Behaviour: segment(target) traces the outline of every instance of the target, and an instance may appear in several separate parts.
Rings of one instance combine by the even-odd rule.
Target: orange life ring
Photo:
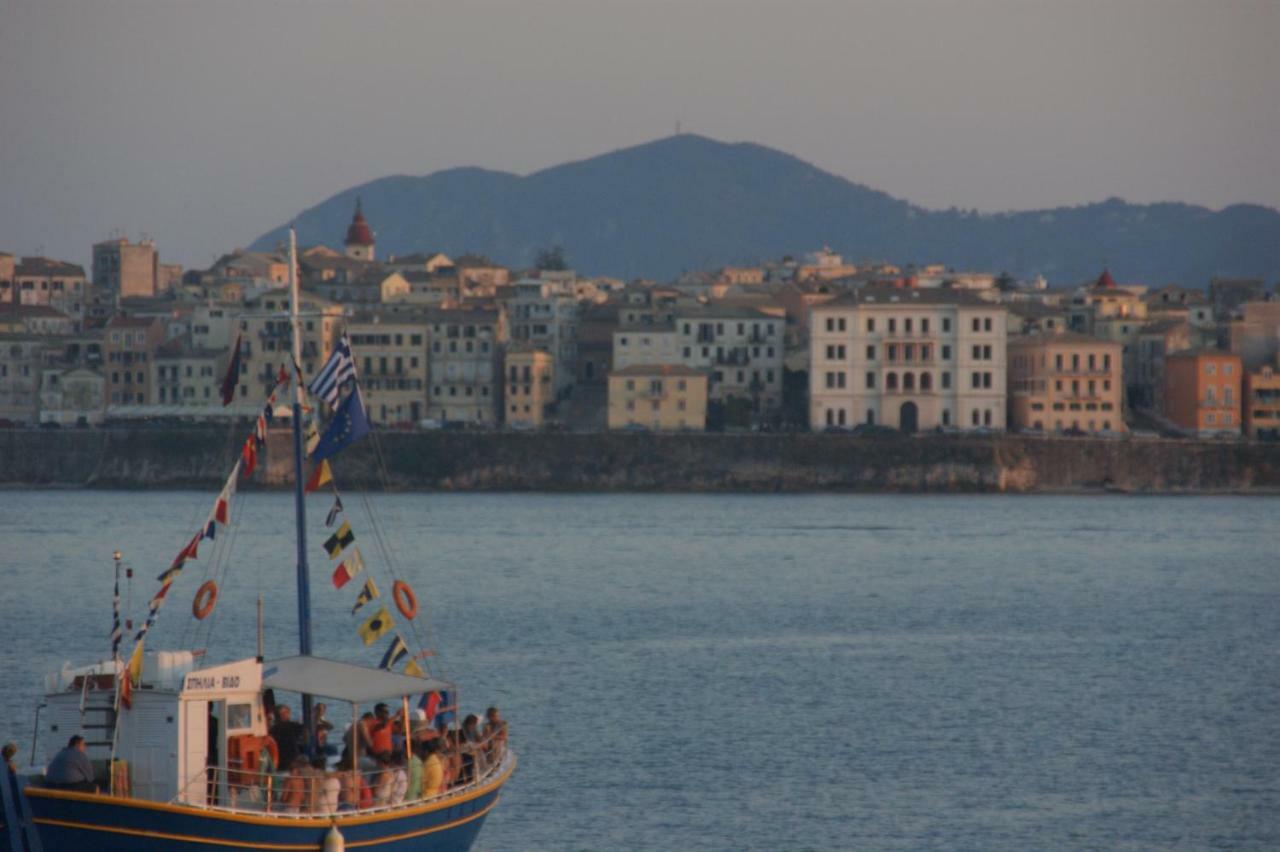
[[[192,614],[198,620],[202,620],[208,616],[214,608],[218,594],[217,586],[214,581],[210,580],[200,586],[192,603]]]
[[[393,596],[396,605],[401,614],[408,620],[412,620],[418,612],[418,603],[412,589],[402,581],[396,580],[393,585]]]

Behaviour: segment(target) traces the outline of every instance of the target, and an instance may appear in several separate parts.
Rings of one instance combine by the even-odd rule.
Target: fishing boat
[[[36,724],[37,744],[48,762],[77,735],[94,769],[93,791],[46,783],[42,767],[26,773],[5,772],[0,852],[35,852],[245,849],[280,850],[467,850],[517,765],[505,732],[471,743],[448,729],[456,719],[457,685],[431,673],[428,652],[413,656],[399,626],[417,617],[417,601],[407,583],[396,578],[392,601],[403,622],[397,623],[369,575],[361,587],[352,613],[367,605],[359,631],[367,646],[391,641],[377,668],[313,654],[305,491],[333,479],[322,447],[341,448],[368,430],[348,341],[345,354],[335,352],[315,379],[304,385],[300,353],[301,328],[295,237],[290,231],[290,283],[293,371],[282,372],[206,522],[164,573],[127,659],[121,652],[120,553],[116,554],[115,621],[110,658],[48,674]],[[232,519],[229,509],[237,479],[252,470],[279,395],[290,387],[297,560],[298,654],[264,659],[260,597],[257,654],[216,663],[200,650],[149,651],[143,645],[175,580]],[[391,723],[401,741],[415,743],[437,725],[445,729],[435,742],[451,742],[452,770],[440,786],[415,798],[383,794],[388,768],[359,747],[361,712],[379,703],[399,711]],[[316,698],[350,709],[352,723],[344,756],[322,767],[274,766],[280,749],[271,735],[272,713],[281,694],[297,694],[302,710],[301,749],[319,753],[323,726],[316,713]],[[333,571],[336,588],[366,571],[345,519],[323,545],[330,557],[343,559]],[[304,425],[308,391],[318,387],[332,415],[324,431]],[[212,579],[200,587],[192,606],[192,618],[206,618],[217,602],[218,586]],[[240,344],[238,340],[227,379],[238,381]],[[335,524],[343,505],[334,487],[334,504],[325,525]],[[35,742],[32,765],[40,764]]]

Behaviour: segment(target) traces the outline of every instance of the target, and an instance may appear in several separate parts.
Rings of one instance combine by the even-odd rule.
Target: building
[[[1013,430],[1108,432],[1124,432],[1122,352],[1120,344],[1069,332],[1040,334],[1011,338],[1008,344],[1009,425]]]
[[[290,301],[287,290],[276,289],[246,300],[237,328],[232,335],[232,346],[236,335],[241,339],[241,379],[237,392],[238,406],[254,411],[274,386],[281,370],[289,371],[292,360],[292,327],[289,315]],[[343,307],[306,292],[300,294],[299,311],[301,318],[301,366],[304,376],[313,376],[322,366],[340,337],[344,318]]]
[[[540,271],[537,278],[523,278],[511,285],[511,296],[505,303],[511,340],[538,348],[550,353],[555,360],[555,391],[558,398],[572,386],[576,373],[578,304],[574,295],[575,274],[571,271]]]
[[[507,426],[540,429],[546,421],[551,406],[555,403],[554,382],[554,358],[547,352],[525,344],[513,343],[506,352],[504,373],[505,377],[504,419]]]
[[[358,314],[347,322],[347,331],[364,395],[365,409],[371,421],[382,426],[413,426],[426,418],[429,376],[428,361],[428,324],[421,316],[375,313]]]
[[[1247,437],[1257,440],[1280,440],[1280,372],[1271,365],[1265,365],[1255,371],[1245,372],[1243,405],[1244,431]]]
[[[783,361],[785,354],[785,312],[780,306],[764,309],[725,303],[713,303],[708,305],[678,306],[673,310],[679,350],[676,363],[709,374],[709,400],[720,403],[736,400],[748,406],[753,420],[779,410],[782,400]],[[615,373],[619,367],[619,349],[614,349]]]
[[[39,422],[44,423],[55,423],[63,427],[84,427],[101,425],[105,415],[105,379],[101,372],[87,367],[73,367],[65,369],[56,365],[43,369],[41,381]]]
[[[365,261],[375,261],[375,240],[373,232],[365,220],[360,199],[357,199],[355,210],[352,221],[348,228],[344,244],[346,256],[354,260]]]
[[[165,337],[165,322],[157,317],[146,318],[122,316],[114,316],[107,322],[104,343],[106,385],[104,391],[107,406],[136,406],[153,404],[152,390],[154,357]]]
[[[140,297],[149,298],[158,295],[163,289],[160,284],[160,264],[154,242],[147,239],[135,244],[125,239],[112,239],[92,245],[92,273],[94,287],[101,292],[110,294],[118,303],[121,298]]]
[[[1217,318],[1223,320],[1230,318],[1238,307],[1246,302],[1261,301],[1266,298],[1266,284],[1262,279],[1240,278],[1242,279],[1214,277],[1209,284],[1209,298]]]
[[[42,257],[23,258],[15,267],[10,292],[5,292],[0,281],[0,300],[31,306],[43,306],[53,308],[71,317],[78,327],[83,327],[91,295],[83,267],[74,264]],[[18,298],[12,298],[15,291]]]
[[[328,279],[312,279],[304,283],[306,290],[332,302],[352,305],[359,308],[367,309],[380,304],[406,300],[410,297],[411,286],[405,275],[398,272],[388,272],[373,266],[354,278],[345,276]]]
[[[681,363],[681,346],[675,323],[657,323],[640,322],[621,324],[613,334],[613,369],[618,370],[635,365],[648,365]]]
[[[221,406],[221,384],[225,374],[230,353],[229,349],[207,349],[196,346],[189,335],[168,340],[159,346],[154,355],[152,384],[153,392],[151,403],[160,406],[179,406],[189,408],[217,408]]]
[[[470,298],[492,298],[499,288],[506,287],[510,280],[510,273],[508,269],[480,255],[467,254],[454,259],[453,266],[463,294]]]
[[[813,308],[810,360],[810,425],[814,430],[863,424],[888,426],[907,432],[938,428],[1006,428],[1006,364],[1007,310],[966,291],[867,288]]]
[[[457,423],[492,427],[499,422],[501,383],[499,346],[505,337],[501,314],[495,309],[432,309],[425,314],[429,329],[430,350],[429,355],[430,384],[427,417],[445,423]]]
[[[1164,411],[1164,380],[1165,360],[1169,354],[1194,348],[1192,341],[1192,328],[1188,322],[1181,320],[1161,320],[1144,325],[1139,332],[1134,357],[1134,370],[1133,383],[1128,389],[1129,404],[1132,408],[1159,413]]]
[[[703,431],[706,427],[709,380],[706,372],[681,365],[636,365],[611,372],[608,381],[608,429],[643,429],[657,431],[692,430]]]
[[[37,422],[40,402],[39,394],[41,377],[48,340],[45,336],[22,333],[0,333],[0,424],[32,425]]]
[[[1246,370],[1255,371],[1266,365],[1275,364],[1280,356],[1280,301],[1248,301],[1235,306],[1228,327],[1228,347],[1230,351],[1240,356]]]
[[[1240,435],[1242,427],[1241,416],[1242,362],[1238,355],[1214,349],[1194,349],[1168,355],[1165,360],[1164,393],[1164,417],[1184,433],[1197,436]]]

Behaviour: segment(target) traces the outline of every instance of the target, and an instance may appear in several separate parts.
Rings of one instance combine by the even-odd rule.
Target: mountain
[[[378,257],[427,250],[482,253],[510,266],[530,266],[539,249],[561,244],[573,266],[582,273],[667,280],[685,271],[774,258],[827,245],[852,260],[883,259],[898,263],[938,262],[960,269],[1007,271],[1020,276],[1041,274],[1057,285],[1091,279],[1105,261],[1123,281],[1202,286],[1213,276],[1280,278],[1280,211],[1253,205],[1235,205],[1219,211],[1178,203],[1134,205],[1115,198],[1085,206],[990,214],[958,210],[930,211],[829,173],[782,152],[749,143],[730,144],[686,133],[522,176],[476,168],[449,169],[421,177],[391,176],[348,189],[297,216],[299,243],[340,246],[358,196],[376,233]],[[271,249],[287,237],[284,225],[257,239],[254,249]]]

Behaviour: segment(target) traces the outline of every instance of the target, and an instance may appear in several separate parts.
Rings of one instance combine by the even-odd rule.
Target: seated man
[[[67,746],[56,755],[47,768],[45,775],[46,785],[50,788],[95,793],[99,791],[94,779],[94,773],[92,765],[86,754],[86,746],[83,736],[75,735],[70,738]]]

